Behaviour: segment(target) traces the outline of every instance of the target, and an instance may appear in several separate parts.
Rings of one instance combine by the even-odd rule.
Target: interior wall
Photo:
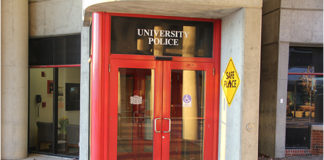
[[[59,71],[59,82],[58,86],[59,88],[62,87],[63,95],[64,96],[59,96],[59,101],[58,116],[58,120],[63,119],[61,118],[66,118],[69,120],[69,124],[74,124],[79,125],[80,123],[80,110],[74,111],[66,111],[65,104],[66,89],[65,86],[66,83],[76,83],[80,84],[80,68],[78,67],[74,67],[76,68],[60,68]]]

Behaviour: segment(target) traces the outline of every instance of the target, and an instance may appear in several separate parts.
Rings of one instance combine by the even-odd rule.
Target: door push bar
[[[154,121],[154,131],[157,133],[161,133],[161,131],[157,131],[156,122],[156,121],[162,119],[160,118],[155,118]]]
[[[154,131],[157,133],[161,133],[161,131],[158,131],[156,125],[157,120],[160,120],[162,118],[155,118],[154,121]],[[164,120],[168,120],[169,122],[169,127],[168,131],[163,131],[163,133],[170,133],[171,131],[171,119],[169,118],[163,118]]]
[[[168,131],[163,131],[163,133],[170,133],[171,131],[171,119],[169,118],[163,118],[164,120],[168,120],[169,122],[169,127]]]

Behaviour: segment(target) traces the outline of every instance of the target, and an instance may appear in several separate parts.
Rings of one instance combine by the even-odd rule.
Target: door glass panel
[[[154,102],[153,99],[154,95],[152,91],[154,88],[154,70],[148,69],[119,69],[118,76],[118,124],[117,147],[117,160],[131,159],[135,159],[134,158],[142,160],[151,160],[153,156],[153,111]]]
[[[177,70],[172,70],[171,75],[171,111],[170,115],[171,119],[170,146],[170,159],[175,160],[203,160],[204,124],[205,96],[205,71]]]

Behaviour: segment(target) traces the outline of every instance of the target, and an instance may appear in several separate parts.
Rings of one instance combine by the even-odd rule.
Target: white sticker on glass
[[[142,96],[134,95],[135,96],[131,96],[130,99],[130,104],[137,105],[142,104]]]

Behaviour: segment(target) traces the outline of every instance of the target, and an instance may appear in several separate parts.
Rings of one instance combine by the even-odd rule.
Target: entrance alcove
[[[97,1],[84,1],[84,25],[92,24],[92,29],[103,31],[110,28],[108,23],[104,22],[104,16],[97,19],[91,15],[94,13],[113,13],[133,17],[139,14],[143,17],[148,18],[156,15],[166,19],[175,16],[177,17],[209,19],[217,19],[221,20],[221,35],[219,44],[212,46],[220,49],[220,60],[217,64],[219,67],[219,74],[215,78],[219,80],[222,78],[225,69],[230,58],[232,58],[237,69],[241,82],[241,84],[234,98],[233,103],[229,107],[222,91],[220,84],[216,84],[220,89],[218,93],[219,97],[219,104],[216,105],[219,110],[218,115],[214,115],[217,120],[217,132],[213,132],[218,136],[217,152],[213,153],[213,157],[217,158],[250,159],[257,157],[257,152],[258,140],[254,137],[257,137],[258,129],[259,85],[259,80],[261,25],[261,3],[254,1],[249,4],[245,4],[234,0],[228,2],[216,1],[194,1],[178,2],[166,0],[157,2],[149,1],[121,1],[99,0]],[[95,157],[108,156],[97,152],[103,143],[100,139],[91,139],[92,144],[98,142],[99,146],[94,146],[90,148],[91,156]],[[96,33],[92,32],[92,38],[98,38],[102,40],[105,35],[100,35],[100,31]],[[92,62],[93,69],[100,66],[96,65],[94,59],[101,60],[96,57],[92,57]],[[101,52],[96,46],[92,46],[93,50],[92,54]],[[98,23],[106,23],[107,28],[103,28],[95,25]],[[97,126],[97,124],[92,124],[92,126]],[[106,141],[110,138],[106,136]],[[104,74],[100,76],[108,76]],[[109,41],[103,42],[108,43]]]

